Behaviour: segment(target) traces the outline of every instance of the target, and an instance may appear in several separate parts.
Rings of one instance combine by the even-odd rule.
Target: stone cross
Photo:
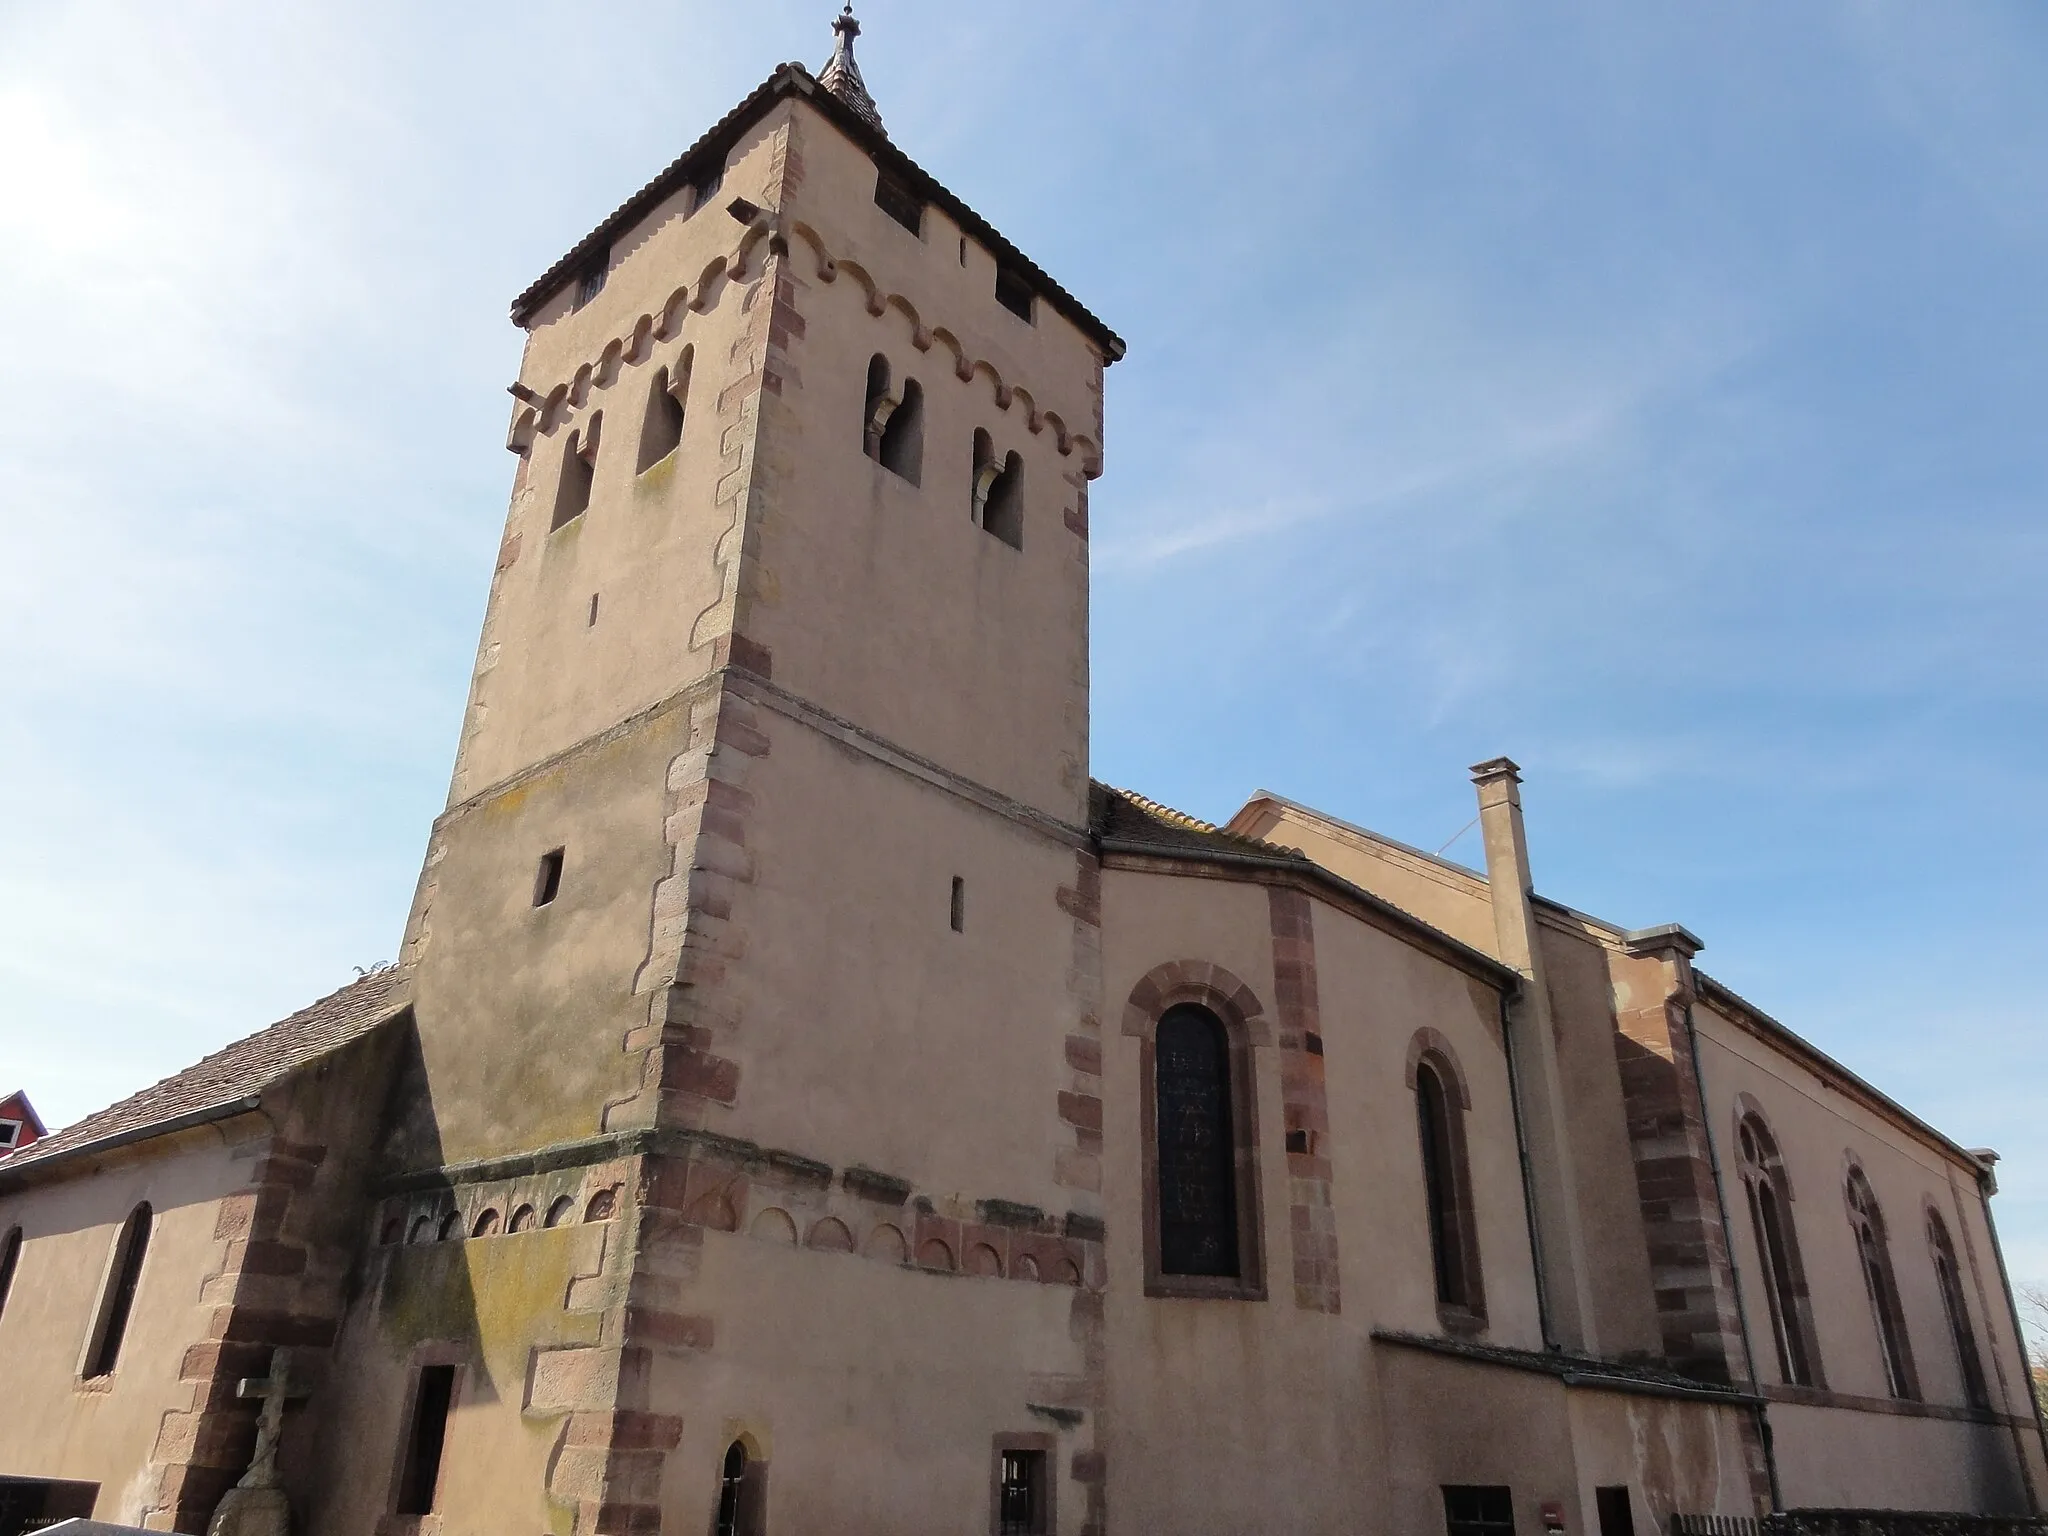
[[[308,1389],[290,1378],[290,1350],[281,1346],[273,1349],[268,1374],[265,1378],[242,1379],[238,1384],[237,1393],[240,1398],[261,1400],[256,1446],[248,1470],[237,1485],[243,1488],[273,1488],[279,1486],[276,1461],[286,1401],[307,1397]]]
[[[278,1478],[277,1455],[285,1406],[289,1400],[308,1396],[308,1389],[290,1379],[290,1350],[277,1346],[273,1351],[267,1376],[239,1381],[237,1396],[261,1401],[256,1444],[250,1465],[238,1484],[223,1496],[208,1527],[209,1536],[290,1536],[290,1508]]]

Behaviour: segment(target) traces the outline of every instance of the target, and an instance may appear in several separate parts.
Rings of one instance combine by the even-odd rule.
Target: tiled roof
[[[397,1014],[409,999],[407,976],[395,968],[372,973],[257,1033],[230,1044],[189,1067],[8,1157],[0,1172],[9,1177],[60,1156],[110,1141],[139,1139],[155,1129],[194,1118],[254,1095],[298,1068],[357,1039]]]
[[[917,194],[941,206],[961,228],[990,249],[1000,263],[1021,273],[1048,303],[1094,341],[1111,364],[1126,354],[1124,341],[1008,239],[902,151],[886,135],[817,81],[801,63],[782,65],[657,176],[627,200],[512,301],[513,322],[522,325],[568,278],[608,252],[611,242],[681,188],[723,167],[725,156],[748,129],[784,97],[801,96]]]
[[[1259,839],[1232,833],[1131,791],[1091,781],[1090,830],[1096,837],[1118,843],[1151,845],[1167,851],[1219,852],[1298,862],[1308,869],[1313,863],[1298,852]]]

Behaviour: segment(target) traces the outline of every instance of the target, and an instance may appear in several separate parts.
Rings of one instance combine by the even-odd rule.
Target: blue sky
[[[896,139],[1127,336],[1131,355],[1109,374],[1108,472],[1094,498],[1096,773],[1213,818],[1264,786],[1433,849],[1472,816],[1465,764],[1505,751],[1522,762],[1540,887],[1629,926],[1681,920],[1708,941],[1702,965],[1967,1142],[2003,1150],[2001,1215],[2017,1275],[2048,1278],[2048,1124],[2039,1111],[2048,548],[2048,287],[2048,11],[2034,4],[1320,4],[868,3],[861,61]],[[0,18],[0,709],[6,832],[0,867],[0,1077],[67,1122],[393,956],[428,823],[440,804],[513,461],[501,449],[518,343],[508,299],[783,58],[823,61],[829,5],[249,4],[10,1]]]

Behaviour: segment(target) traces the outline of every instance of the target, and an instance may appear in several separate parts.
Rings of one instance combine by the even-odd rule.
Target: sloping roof
[[[1442,956],[1509,991],[1521,985],[1519,975],[1495,959],[1315,862],[1299,851],[1225,830],[1135,793],[1090,780],[1090,831],[1102,851],[1219,862],[1291,873],[1321,887],[1332,896],[1367,910],[1389,926],[1403,930]]]
[[[187,1124],[203,1122],[211,1112],[232,1109],[300,1067],[363,1036],[402,1010],[409,999],[408,977],[393,969],[372,973],[259,1032],[232,1043],[190,1067],[27,1147],[0,1164],[0,1178],[8,1179],[67,1154],[139,1140]]]
[[[1097,837],[1120,843],[1154,845],[1165,851],[1247,853],[1309,865],[1313,863],[1297,851],[1223,829],[1133,792],[1091,780],[1090,829]]]
[[[1801,1057],[1812,1070],[1852,1096],[1862,1098],[1866,1106],[1913,1132],[1967,1166],[1983,1169],[1986,1165],[1976,1150],[1969,1150],[1787,1026],[1716,979],[1695,967],[1693,974],[1702,999],[1733,1020],[1777,1044],[1791,1054]]]
[[[1109,363],[1124,356],[1125,342],[1004,236],[893,144],[879,126],[866,121],[797,62],[785,63],[643,188],[634,194],[522,292],[510,307],[513,321],[523,326],[534,312],[571,277],[606,252],[614,240],[675,192],[722,167],[726,155],[747,130],[785,97],[801,96],[910,190],[943,208],[961,228],[990,249],[1002,265],[1024,275],[1037,293],[1101,347]]]

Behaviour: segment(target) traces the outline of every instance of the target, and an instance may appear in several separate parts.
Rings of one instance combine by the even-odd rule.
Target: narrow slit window
[[[594,627],[597,621],[599,609],[599,594],[593,593],[589,600],[587,618],[587,627]]]
[[[905,183],[885,173],[878,173],[873,201],[889,218],[914,235],[921,236],[924,204]]]
[[[422,1515],[433,1513],[448,1421],[454,1395],[455,1367],[451,1365],[428,1365],[421,1369],[416,1387],[413,1416],[407,1441],[397,1513],[407,1515]]]
[[[742,1536],[741,1514],[748,1458],[743,1443],[735,1441],[727,1449],[721,1468],[719,1501],[715,1524],[715,1536]]]
[[[998,266],[995,281],[995,296],[1000,305],[1029,324],[1033,321],[1034,293],[1029,281],[1021,274],[1009,268]]]
[[[953,932],[960,933],[964,932],[965,905],[964,879],[956,876],[951,879],[950,912],[950,925]]]
[[[565,848],[555,848],[541,857],[537,871],[533,896],[533,906],[542,907],[553,902],[559,893],[564,862]]]
[[[1005,1449],[1000,1454],[997,1528],[1002,1536],[1043,1536],[1048,1529],[1046,1519],[1046,1452],[1034,1449]]]
[[[690,377],[691,356],[687,349],[673,372],[667,367],[657,368],[650,384],[635,472],[644,473],[679,448],[685,423],[686,395]]]
[[[583,514],[589,506],[594,482],[594,469],[600,441],[602,413],[595,413],[585,428],[571,431],[566,446],[550,532],[559,529]]]
[[[86,1376],[96,1378],[111,1375],[116,1368],[135,1299],[151,1233],[154,1215],[148,1203],[139,1204],[130,1214],[117,1237],[107,1285],[93,1335]]]
[[[877,457],[882,466],[915,485],[920,482],[923,433],[923,400],[921,386],[915,379],[905,379],[900,397],[888,413],[878,441]]]

